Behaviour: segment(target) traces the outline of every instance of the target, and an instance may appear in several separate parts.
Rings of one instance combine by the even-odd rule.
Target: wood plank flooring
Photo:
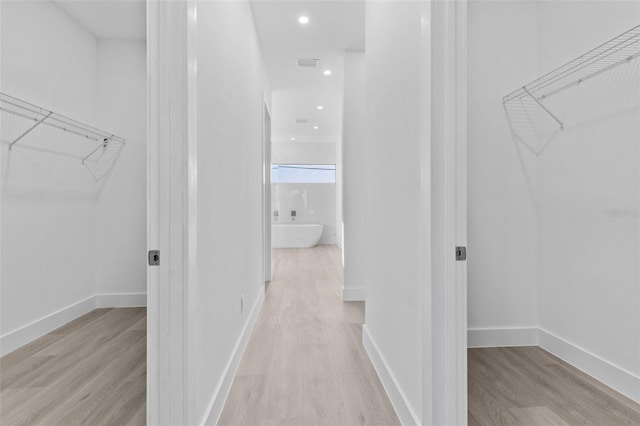
[[[342,276],[341,253],[337,246],[323,245],[310,249],[274,249],[274,280],[267,286],[266,298],[230,392],[218,425],[398,425],[399,421],[372,365],[362,345],[362,324],[364,320],[364,302],[343,302],[341,295]]]
[[[514,425],[541,426],[592,425],[599,426],[640,425],[640,405],[618,393],[539,347],[514,347],[510,348],[494,348],[468,349],[468,364],[469,426],[487,426]]]
[[[19,349],[0,358],[0,425],[12,425],[142,425],[146,424],[146,308],[116,308],[112,309],[97,309],[65,325]]]

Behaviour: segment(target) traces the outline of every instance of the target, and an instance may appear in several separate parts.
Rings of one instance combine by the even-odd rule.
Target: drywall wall
[[[202,1],[197,3],[197,56],[198,60],[197,99],[197,280],[191,294],[196,305],[193,312],[195,327],[190,332],[193,339],[189,350],[193,355],[190,368],[196,375],[187,379],[193,396],[190,417],[193,424],[215,424],[233,377],[234,352],[245,331],[252,310],[264,293],[262,242],[263,223],[262,192],[263,157],[262,152],[263,106],[263,64],[249,2],[214,2]],[[244,311],[240,302],[244,295]]]
[[[636,143],[640,137],[640,64],[629,63],[544,100],[546,106],[566,124],[562,132],[542,109],[530,112],[538,138],[518,120],[507,120],[499,98],[638,24],[640,7],[636,2],[613,1],[539,2],[474,1],[469,3],[469,108],[468,112],[469,188],[469,264],[468,293],[470,341],[472,345],[539,344],[634,399],[640,399],[640,311],[639,266],[640,227],[638,223],[640,149]],[[509,133],[513,130],[522,140]]]
[[[318,223],[324,225],[323,233],[319,244],[334,244],[338,243],[337,228],[337,188],[339,184],[338,177],[336,172],[336,183],[332,184],[326,183],[272,184],[272,218],[273,223],[291,223],[290,210],[297,210],[296,221],[302,223]],[[332,164],[337,166],[336,143],[290,142],[272,143],[272,164]],[[273,215],[275,209],[279,212],[278,220]]]
[[[345,52],[344,59],[343,131],[342,145],[344,170],[343,189],[343,220],[345,225],[344,242],[344,280],[343,299],[348,300],[364,300],[366,293],[366,264],[363,263],[367,256],[360,256],[361,251],[369,248],[357,242],[367,240],[373,224],[369,223],[366,211],[366,198],[370,168],[363,154],[366,150],[365,97],[365,52]]]
[[[640,401],[640,294],[638,261],[640,257],[639,243],[640,161],[640,63],[636,60],[550,98],[546,103],[565,123],[565,130],[558,133],[538,159],[539,197],[539,290],[540,328],[637,377],[633,396]],[[638,2],[614,1],[588,2],[539,2],[539,70],[546,72],[637,25],[640,20],[640,6]]]
[[[100,40],[98,44],[98,118],[100,126],[126,139],[127,144],[112,172],[104,182],[98,202],[96,225],[97,232],[96,267],[96,293],[101,294],[118,294],[124,300],[143,302],[146,291],[146,128],[146,43],[142,41],[110,40]]]
[[[3,139],[2,150],[2,226],[1,291],[1,332],[2,336],[95,295],[96,247],[95,232],[97,186],[79,161],[25,148],[33,141],[25,138],[23,147],[16,147],[9,153]],[[2,1],[1,37],[2,91],[76,119],[96,124],[97,56],[97,43],[94,37],[49,1]],[[2,131],[10,131],[11,124],[4,121]],[[42,129],[48,137],[55,133]],[[56,132],[54,137],[62,138],[62,132]]]
[[[363,159],[370,167],[363,208],[370,231],[365,239],[358,240],[349,250],[362,250],[362,266],[366,265],[366,316],[364,332],[365,345],[403,422],[407,424],[422,424],[423,407],[423,361],[430,358],[430,343],[422,340],[423,310],[422,290],[428,285],[421,275],[421,264],[425,260],[423,250],[426,236],[417,230],[427,228],[428,215],[421,215],[422,188],[421,159],[422,150],[421,127],[426,116],[420,112],[427,99],[421,99],[421,90],[428,75],[422,68],[422,58],[420,53],[424,53],[422,23],[425,17],[421,2],[367,2],[366,8],[365,107],[366,144],[362,148]]]
[[[274,142],[272,145],[272,163],[277,164],[336,164],[336,143],[326,143],[321,142],[317,143],[282,142],[278,143]]]
[[[537,76],[537,1],[471,1],[468,6],[468,251],[468,329],[528,327],[537,325],[537,218],[536,201],[537,191],[536,158],[512,137],[502,104],[502,97]]]

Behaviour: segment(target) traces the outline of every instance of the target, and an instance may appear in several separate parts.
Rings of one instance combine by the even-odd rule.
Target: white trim
[[[192,332],[195,319],[197,294],[191,290],[195,282],[197,221],[196,136],[196,57],[197,1],[191,0],[178,2],[147,0],[148,135],[147,140],[147,249],[159,249],[161,253],[161,265],[147,268],[147,424],[195,424],[191,381],[195,376],[193,359],[195,355]]]
[[[96,294],[96,308],[112,308],[135,307],[147,307],[147,293],[112,293],[110,294]]]
[[[225,368],[223,377],[220,381],[215,391],[202,419],[198,424],[203,425],[216,425],[222,412],[225,403],[241,360],[252,332],[265,297],[264,289],[260,290],[257,299],[243,328]]]
[[[366,300],[365,296],[366,292],[364,288],[347,288],[343,286],[342,289],[342,293],[343,301],[364,301]]]
[[[431,217],[430,243],[431,247],[431,300],[425,295],[425,306],[431,307],[425,311],[431,313],[430,326],[423,320],[423,350],[426,354],[423,364],[423,398],[422,420],[427,424],[467,425],[467,302],[466,263],[455,261],[455,245],[466,245],[466,73],[466,20],[467,0],[429,2],[431,9],[430,25],[424,26],[431,29],[431,89],[429,98],[431,102],[430,114],[431,118],[431,165],[425,168],[431,175],[430,211]]]
[[[530,327],[526,328],[477,328],[468,330],[468,348],[495,347],[535,346],[538,346],[538,335],[539,329],[535,327]]]
[[[419,417],[413,409],[408,399],[398,383],[393,373],[390,369],[384,357],[380,352],[378,347],[370,334],[366,325],[363,325],[363,344],[370,359],[389,397],[393,407],[402,425],[417,425],[421,424]]]
[[[37,339],[74,320],[88,313],[97,308],[139,307],[146,306],[146,293],[122,293],[120,294],[100,294],[89,297],[60,309],[48,315],[42,317],[25,325],[0,336],[0,356],[3,356]]]
[[[3,356],[58,328],[77,318],[90,312],[96,308],[96,299],[94,295],[52,313],[19,328],[0,336],[0,356]]]
[[[543,329],[539,329],[539,346],[575,367],[615,390],[640,403],[640,376],[637,375],[602,358],[577,345],[566,340]]]

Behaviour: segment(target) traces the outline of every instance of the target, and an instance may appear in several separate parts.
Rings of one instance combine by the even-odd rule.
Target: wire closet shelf
[[[0,111],[2,115],[2,143],[7,144],[10,151],[17,147],[45,152],[79,160],[80,164],[84,165],[95,180],[99,181],[108,174],[115,164],[126,143],[125,139],[115,135],[70,118],[3,93],[0,93]]]
[[[640,56],[640,24],[618,36],[606,42],[573,60],[563,65],[503,97],[504,106],[514,101],[521,101],[528,98],[534,102],[552,118],[559,125],[560,129],[564,129],[564,124],[548,107],[543,104],[544,100],[569,88],[575,86],[621,65],[627,63]]]

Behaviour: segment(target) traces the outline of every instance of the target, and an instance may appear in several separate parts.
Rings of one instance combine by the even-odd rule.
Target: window
[[[334,164],[328,165],[306,165],[284,164],[272,164],[272,183],[335,183],[336,177],[336,168]]]

